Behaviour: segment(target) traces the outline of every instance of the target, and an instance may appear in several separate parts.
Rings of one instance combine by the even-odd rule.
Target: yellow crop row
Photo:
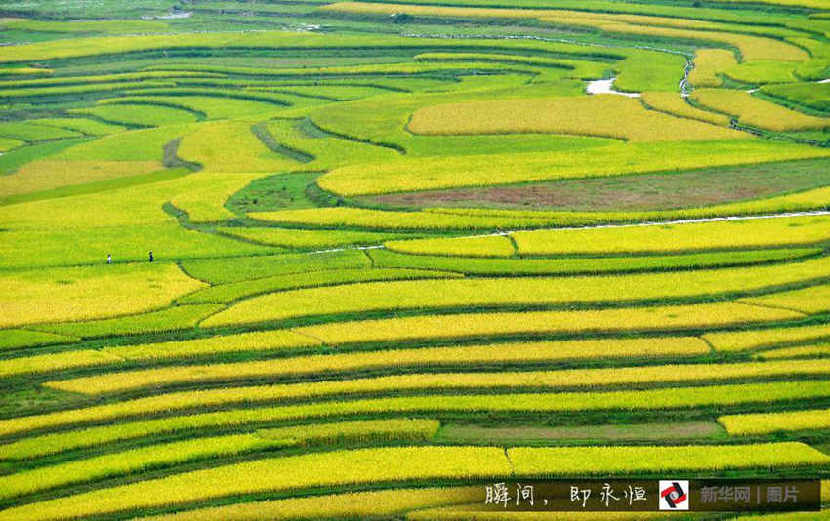
[[[730,122],[729,117],[721,114],[710,112],[696,108],[690,104],[683,98],[676,93],[666,92],[643,92],[641,98],[647,107],[657,111],[664,112],[677,116],[701,121],[720,126],[728,126]]]
[[[728,140],[709,143],[663,141],[618,143],[580,150],[470,155],[410,159],[337,168],[317,179],[323,189],[348,196],[468,186],[477,186],[573,178],[627,175],[825,157],[830,154],[826,149],[764,140]],[[403,217],[410,228],[428,228],[448,223],[448,214],[439,222],[436,217],[410,212],[383,212],[346,208],[324,208],[256,214],[251,215],[269,220],[331,226],[342,225],[384,227],[407,227],[400,222]],[[489,222],[491,227],[506,226],[519,222],[518,226],[527,226],[528,220],[495,219],[493,212],[488,221],[483,215],[469,222]],[[557,216],[562,223],[564,215]]]
[[[318,341],[283,330],[214,337],[203,339],[105,347],[99,350],[80,350],[0,360],[0,378],[96,366],[117,365],[126,359],[135,360],[152,360],[170,358],[185,358],[191,356],[201,356],[239,351],[272,351],[287,350],[319,345]]]
[[[4,308],[0,320],[0,327],[11,327],[19,325],[47,322],[86,320],[140,312],[167,305],[177,297],[204,287],[204,283],[188,277],[173,263],[160,262],[151,264],[120,264],[106,265],[101,258],[101,265],[86,267],[56,268],[48,270],[15,271],[11,274],[0,275],[0,307]]]
[[[580,474],[604,474],[646,472],[711,470],[718,471],[735,468],[760,467],[789,468],[797,466],[830,462],[830,457],[805,444],[792,442],[745,445],[653,447],[581,447],[559,448],[515,448],[508,451],[517,475],[545,477]]]
[[[482,487],[461,487],[457,488],[435,488],[401,489],[331,495],[270,501],[243,503],[204,508],[165,515],[141,518],[142,521],[261,521],[265,519],[272,521],[318,520],[322,518],[367,518],[386,515],[390,516],[418,509],[443,505],[459,504],[478,499],[481,493]]]
[[[739,50],[743,60],[772,60],[803,61],[809,59],[809,54],[801,48],[773,38],[720,31],[698,31],[686,29],[619,23],[608,23],[600,26],[604,31],[639,35],[658,36],[667,38],[715,42],[728,45]]]
[[[202,164],[204,168],[203,173],[243,173],[289,171],[303,165],[299,162],[270,150],[251,131],[252,123],[241,121],[218,121],[192,125],[193,132],[182,139],[178,152],[182,159]],[[280,110],[279,106],[275,105],[275,112]]]
[[[174,382],[201,381],[254,378],[263,376],[276,377],[300,376],[321,373],[359,371],[389,368],[412,367],[462,366],[470,364],[527,363],[544,363],[561,361],[624,358],[676,357],[706,355],[709,351],[708,344],[694,337],[665,337],[658,339],[625,339],[603,340],[520,342],[465,346],[402,349],[282,358],[277,365],[272,361],[177,367],[101,375],[47,383],[50,387],[87,394],[100,394]],[[309,384],[309,395],[319,393],[312,391],[317,384]],[[232,337],[224,337],[226,342],[233,342]]]
[[[5,378],[35,373],[40,373],[65,370],[67,369],[105,365],[116,364],[122,361],[120,357],[101,351],[84,349],[72,351],[0,360],[0,378]]]
[[[579,369],[541,372],[465,373],[418,374],[343,381],[277,385],[266,388],[253,387],[247,390],[264,398],[266,389],[270,399],[292,399],[354,393],[361,394],[393,392],[397,389],[422,390],[438,389],[529,388],[593,387],[613,384],[626,385],[656,382],[689,382],[693,383],[750,378],[830,374],[830,362],[822,360],[795,360],[797,361],[757,362],[730,364],[671,365],[609,369]],[[64,381],[49,382],[49,387],[67,391],[97,394],[176,383],[243,380],[250,378],[281,376],[280,371],[268,367],[269,362],[244,363],[142,371],[131,373],[122,373]],[[234,392],[243,393],[245,389],[240,388]]]
[[[502,336],[556,334],[574,334],[601,331],[669,331],[737,325],[796,319],[804,315],[785,310],[766,308],[737,303],[716,303],[712,304],[643,307],[632,309],[605,309],[601,310],[481,313],[432,315],[357,321],[308,326],[292,329],[298,333],[318,338],[329,344],[360,342],[380,342],[413,341],[429,339],[449,339]]]
[[[821,285],[804,289],[747,299],[742,299],[742,301],[756,304],[792,309],[810,314],[822,313],[830,311],[830,285]]]
[[[194,357],[225,353],[248,351],[274,351],[287,350],[320,345],[320,341],[284,330],[276,330],[215,337],[194,340],[172,341],[122,346],[104,347],[102,351],[122,358],[134,360],[147,360]]]
[[[439,427],[439,422],[428,420],[401,420],[362,421],[307,425],[259,431],[255,434],[239,434],[195,439],[156,445],[85,459],[71,461],[6,475],[0,488],[0,497],[6,499],[70,484],[96,480],[105,477],[137,472],[159,465],[172,465],[198,459],[219,458],[278,447],[326,443],[381,441],[399,441],[422,442],[431,439]]]
[[[172,198],[171,203],[178,209],[186,212],[190,220],[194,222],[216,221],[235,217],[224,205],[230,197],[256,179],[262,177],[262,174],[233,173],[229,174],[213,174],[202,172],[187,177],[188,182],[181,192]],[[207,164],[211,167],[215,164]]]
[[[485,236],[483,237],[423,239],[389,241],[384,244],[387,249],[401,253],[419,255],[430,255],[476,257],[511,257],[516,253],[511,240],[504,236]]]
[[[306,404],[251,408],[251,404],[272,402],[286,396],[285,386],[267,386],[173,393],[111,404],[0,421],[0,433],[5,435],[93,422],[108,422],[113,420],[182,410],[196,407],[237,406],[241,408],[128,423],[121,423],[84,429],[79,436],[74,432],[56,433],[18,441],[3,449],[18,457],[59,452],[68,448],[89,446],[115,440],[129,439],[160,433],[183,431],[200,427],[227,427],[268,422],[302,422],[359,416],[408,416],[414,414],[470,413],[474,412],[531,415],[580,411],[610,411],[619,410],[640,411],[764,403],[825,398],[830,391],[824,381],[801,380],[790,382],[779,382],[596,392],[533,393],[482,395],[450,395],[446,394],[353,400],[333,400]]]
[[[732,415],[719,417],[718,422],[722,424],[731,435],[746,435],[767,434],[775,432],[830,428],[830,410],[826,409],[756,414]]]
[[[478,18],[537,19],[558,25],[573,25],[598,28],[607,32],[633,34],[644,34],[669,38],[717,42],[738,48],[746,60],[773,59],[797,61],[809,59],[809,55],[801,49],[785,42],[770,38],[718,30],[729,26],[706,21],[633,15],[609,14],[562,10],[552,12],[547,10],[450,7],[442,7],[406,4],[382,4],[355,2],[343,2],[324,6],[325,10],[361,14],[389,14],[403,13],[415,16],[451,17],[462,19]],[[699,32],[693,29],[708,29]]]
[[[463,308],[521,305],[552,305],[570,303],[631,302],[661,299],[672,299],[744,292],[830,276],[830,258],[819,259],[776,265],[729,268],[707,271],[677,272],[600,276],[553,277],[436,279],[373,282],[286,291],[245,300],[213,315],[202,322],[201,326],[210,327],[281,320],[306,316],[339,314],[381,310]]]
[[[719,128],[696,121],[678,118],[659,112],[646,110],[638,100],[620,96],[591,96],[545,99],[494,100],[444,104],[425,107],[415,111],[407,127],[416,134],[433,135],[462,135],[530,133],[549,133],[604,137],[636,141],[713,140],[746,139],[751,136],[729,129]]]
[[[698,88],[711,87],[719,87],[724,83],[719,75],[737,63],[733,53],[729,51],[718,49],[702,49],[695,52],[694,67],[689,76],[689,81],[693,86]]]
[[[825,397],[830,391],[823,381],[796,381],[796,382],[687,387],[680,393],[673,388],[632,391],[546,393],[504,395],[448,395],[444,397],[428,396],[321,402],[303,405],[211,413],[204,419],[213,425],[233,425],[238,423],[287,420],[303,420],[365,414],[390,413],[406,414],[441,411],[466,411],[541,412],[626,409],[643,410],[775,401],[785,399]],[[0,421],[0,434],[11,434],[66,425],[105,421],[197,407],[238,404],[267,403],[295,397],[302,384],[290,386],[262,386],[179,392],[84,408]],[[366,389],[372,382],[351,381],[347,382],[322,382],[317,387],[320,392],[335,390],[339,393],[350,390],[354,392]],[[199,417],[170,418],[180,429],[191,424],[200,425]],[[377,379],[380,386],[401,378]]]
[[[511,470],[502,448],[480,447],[403,447],[334,452],[245,462],[188,472],[107,489],[103,489],[58,499],[9,508],[0,512],[0,520],[39,521],[56,518],[89,516],[129,509],[148,508],[234,495],[246,494],[393,481],[448,479],[474,479],[509,475]]]
[[[792,347],[786,347],[767,350],[755,355],[756,358],[768,360],[773,359],[793,358],[814,356],[823,355],[830,355],[830,343],[821,343],[821,344]]]
[[[99,426],[27,437],[5,444],[1,460],[28,460],[76,449],[99,446],[113,442],[146,438],[155,434],[167,434],[200,427],[229,427],[248,422],[268,422],[262,414],[266,409],[258,409],[252,416],[242,419],[233,415],[240,413],[248,415],[244,410],[233,413],[212,413]],[[380,441],[385,442],[396,440],[423,442],[433,438],[439,426],[439,422],[430,420],[391,419],[389,420],[343,421],[259,430],[256,435],[269,441],[263,445],[272,446],[299,447],[341,443]]]
[[[599,228],[530,231],[512,233],[521,255],[606,254],[611,253],[648,253],[760,247],[817,243],[830,239],[830,216],[811,216],[774,219],[757,219],[654,225],[650,226],[626,226]]]
[[[725,114],[737,116],[739,123],[763,129],[778,131],[793,131],[825,128],[830,126],[830,118],[825,118],[808,115],[753,96],[747,92],[722,89],[700,89],[692,93],[692,99],[704,106]]]
[[[80,483],[128,473],[139,473],[154,466],[165,465],[172,465],[192,460],[207,458],[218,458],[289,444],[282,440],[264,438],[254,434],[240,434],[208,438],[201,438],[164,444],[159,444],[117,453],[40,467],[4,476],[0,490],[0,498],[7,499],[74,483]]]
[[[830,338],[830,324],[821,324],[821,325],[767,329],[745,330],[741,331],[718,333],[706,333],[702,338],[709,342],[719,351],[744,351],[764,347],[775,346],[781,344],[788,344],[805,343],[823,339]]]
[[[0,197],[52,189],[62,186],[79,184],[140,175],[160,171],[164,168],[160,161],[58,161],[45,159],[31,162],[24,165],[13,175],[0,177]]]
[[[770,467],[785,469],[801,466],[828,464],[830,457],[802,443],[771,443],[767,444],[712,446],[519,448],[508,450],[513,469],[501,448],[479,447],[414,447],[367,449],[244,462],[189,472],[52,500],[13,507],[0,512],[0,520],[39,521],[56,518],[89,516],[131,509],[149,508],[227,496],[322,487],[414,480],[453,479],[477,479],[509,476],[513,472],[519,477],[630,473],[630,472],[720,470],[739,468]]]

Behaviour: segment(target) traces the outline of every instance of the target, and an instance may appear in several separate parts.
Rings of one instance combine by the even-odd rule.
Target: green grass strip
[[[15,329],[8,329],[6,330],[0,330],[0,351],[9,349],[61,342],[70,342],[78,340],[77,338],[55,334],[34,331]]]
[[[40,325],[32,327],[38,330],[61,335],[66,335],[84,338],[152,333],[171,331],[193,327],[202,318],[218,310],[222,306],[207,304],[185,305],[175,306],[154,312],[111,319],[105,319],[82,322],[72,322]]]
[[[458,278],[463,275],[450,272],[416,269],[408,269],[383,268],[379,269],[314,271],[303,273],[281,275],[248,281],[214,286],[195,292],[178,300],[182,303],[229,303],[243,298],[285,290],[369,281],[394,280],[404,279],[409,280],[435,278]]]
[[[368,254],[374,259],[376,267],[416,268],[455,271],[468,274],[513,275],[546,274],[555,275],[657,270],[690,269],[723,266],[733,266],[783,260],[789,260],[818,254],[822,250],[817,249],[783,249],[717,252],[694,254],[638,257],[634,256],[620,257],[584,258],[528,259],[494,259],[456,258],[444,256],[418,255],[404,255],[386,250],[373,250]]]

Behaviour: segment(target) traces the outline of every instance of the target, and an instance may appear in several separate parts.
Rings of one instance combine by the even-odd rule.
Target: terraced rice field
[[[830,473],[830,6],[826,0],[717,0],[708,2],[483,0],[338,2],[307,0],[280,2],[147,0],[88,2],[37,0],[0,6],[0,474],[0,521],[529,520],[667,520],[662,512],[480,512],[484,484],[541,478],[785,477],[823,479],[825,511],[793,514],[695,514],[671,519],[777,521],[826,519]]]

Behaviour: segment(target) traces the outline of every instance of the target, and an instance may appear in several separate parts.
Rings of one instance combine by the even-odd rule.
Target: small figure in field
[[[112,255],[108,253],[106,261],[107,264],[111,264],[112,262]]]
[[[149,262],[153,262],[154,260],[154,258],[152,250],[150,250],[148,255],[149,257]]]

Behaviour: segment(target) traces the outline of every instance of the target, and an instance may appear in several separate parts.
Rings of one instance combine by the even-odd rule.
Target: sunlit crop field
[[[463,521],[582,520],[811,521],[828,518],[830,481],[830,4],[825,0],[717,0],[705,2],[488,0],[398,1],[26,0],[0,5],[0,521]],[[653,479],[745,478],[823,479],[823,512],[670,515],[659,512],[482,512],[485,484],[542,479]]]

